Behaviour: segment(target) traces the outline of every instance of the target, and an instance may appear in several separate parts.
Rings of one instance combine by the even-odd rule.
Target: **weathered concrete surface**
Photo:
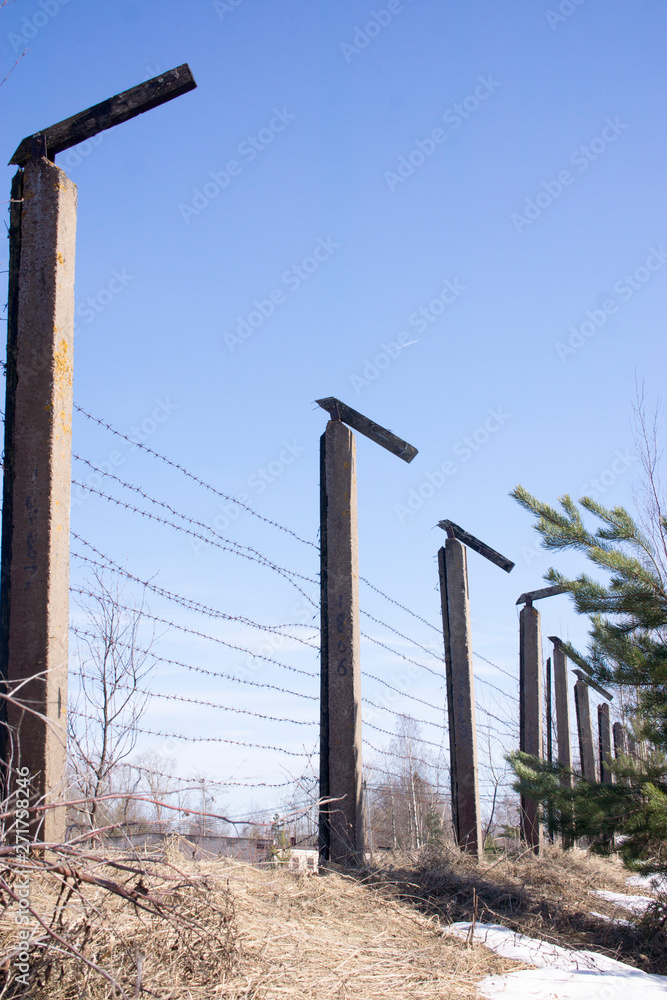
[[[45,717],[50,722],[10,705],[7,718],[12,736],[14,765],[28,769],[36,797],[53,803],[63,794],[65,771],[69,598],[69,521],[71,465],[72,361],[74,314],[74,273],[77,188],[59,168],[45,159],[30,160],[23,173],[23,201],[20,222],[20,260],[9,281],[17,282],[16,306],[10,319],[8,343],[8,386],[5,448],[8,468],[4,486],[0,666],[11,688],[26,678],[34,678],[19,689],[22,704]],[[40,832],[46,842],[64,840],[65,809],[51,809],[46,812]]]
[[[463,850],[479,858],[483,850],[480,813],[474,687],[466,548],[461,542],[453,538],[448,538],[444,547],[439,550],[439,568],[446,667],[453,825],[457,842]]]
[[[628,754],[628,747],[627,736],[625,728],[621,722],[615,722],[613,725],[613,732],[614,754],[616,758]]]
[[[323,615],[322,652],[322,687],[327,707],[327,719],[322,718],[321,741],[322,768],[329,797],[336,800],[323,813],[321,827],[325,859],[342,864],[355,864],[363,858],[362,748],[361,711],[356,462],[355,436],[341,421],[330,420],[324,435],[323,485],[322,510],[323,516],[322,579]]]
[[[583,681],[579,680],[575,683],[575,699],[582,774],[585,779],[592,782],[597,781],[596,765],[589,702],[589,688]]]
[[[540,616],[536,608],[527,604],[520,612],[520,750],[537,757],[543,757],[542,740],[542,684]],[[543,846],[543,830],[538,818],[538,804],[522,795],[521,800],[521,818],[522,836],[527,845],[536,853],[540,852]]]
[[[567,677],[567,658],[559,642],[555,640],[553,653],[555,698],[556,704],[557,743],[558,762],[570,769],[572,764],[570,733],[570,719]]]
[[[603,783],[610,784],[614,783],[614,776],[609,767],[609,763],[612,759],[611,744],[611,735],[610,712],[609,704],[605,702],[598,704],[598,751],[600,763],[600,778]]]

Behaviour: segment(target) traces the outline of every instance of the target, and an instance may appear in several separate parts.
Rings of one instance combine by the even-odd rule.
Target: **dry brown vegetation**
[[[420,911],[437,917],[445,923],[475,919],[487,923],[501,923],[517,931],[570,948],[590,948],[652,973],[667,974],[667,935],[661,921],[661,908],[629,927],[612,923],[591,915],[591,911],[622,920],[630,916],[629,912],[593,894],[591,890],[605,889],[623,893],[648,895],[646,890],[631,889],[627,884],[628,872],[617,858],[601,858],[575,848],[565,853],[557,847],[548,847],[539,859],[529,851],[505,855],[478,865],[454,848],[443,847],[417,855],[394,856],[373,871],[372,880],[400,898],[410,899]]]
[[[306,1000],[398,998],[465,1000],[480,997],[475,984],[488,975],[523,967],[442,933],[451,920],[499,921],[517,930],[573,947],[591,947],[653,971],[664,971],[664,934],[642,928],[618,928],[586,914],[590,910],[626,917],[588,890],[602,887],[627,892],[626,873],[617,862],[591,858],[578,850],[565,855],[553,848],[539,861],[530,855],[501,857],[478,867],[451,847],[416,855],[391,858],[360,873],[329,872],[318,876],[294,874],[279,867],[258,868],[229,859],[187,860],[175,850],[166,858],[80,857],[67,869],[63,856],[31,875],[31,907],[58,936],[49,938],[43,927],[35,937],[30,955],[31,979],[28,991],[12,989],[7,972],[17,943],[16,904],[4,890],[0,934],[5,982],[0,996],[56,1000],[153,997],[170,1000],[218,997],[222,1000]],[[10,865],[2,872],[6,887],[17,884]]]

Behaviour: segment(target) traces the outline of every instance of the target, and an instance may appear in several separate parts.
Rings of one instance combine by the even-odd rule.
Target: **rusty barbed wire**
[[[92,421],[135,447],[139,448],[180,472],[210,492],[224,500],[238,505],[260,520],[290,535],[303,544],[318,549],[317,544],[309,540],[303,538],[291,529],[279,523],[263,516],[246,504],[229,495],[225,494],[186,469],[181,465],[175,462],[141,442],[135,441],[115,428],[111,424],[92,415],[74,402],[74,408],[86,418]]]
[[[437,654],[432,650],[415,640],[405,635],[382,620],[376,618],[368,612],[360,608],[360,613],[374,622],[387,628],[393,633],[408,642],[412,645],[416,646],[439,661],[444,661],[444,657]]]
[[[204,633],[186,626],[142,610],[142,617],[204,639],[215,642],[233,650],[244,653],[256,659],[271,663],[283,669],[310,677],[319,676],[314,672],[305,670],[289,665],[260,653],[256,653],[249,649],[228,642],[216,636]],[[88,597],[96,597],[95,592],[76,587],[70,587],[70,592],[79,594]],[[120,603],[116,602],[116,607],[120,610],[132,613],[134,609]]]
[[[435,747],[441,751],[443,745],[414,735],[409,735],[398,733],[393,733],[374,724],[362,719],[362,725],[389,736],[393,739],[410,739],[423,744]],[[445,732],[443,728],[443,734]]]
[[[261,682],[237,677],[233,675],[180,661],[159,656],[150,650],[118,641],[116,645],[126,649],[133,649],[137,652],[151,657],[155,661],[183,668],[189,671],[254,687],[269,689],[274,691],[303,699],[319,701],[319,696],[294,691],[268,682]],[[97,634],[79,628],[70,624],[69,629],[78,636],[95,639],[100,638]]]
[[[247,559],[269,568],[281,575],[314,607],[319,607],[294,580],[293,578],[301,579],[309,583],[318,585],[315,579],[277,565],[263,556],[257,556],[243,552],[236,548],[223,544],[215,538],[204,536],[192,530],[118,499],[78,480],[72,480],[72,483],[116,505],[141,516],[172,528],[198,539],[204,543]]]
[[[207,777],[199,778],[185,778],[155,769],[149,768],[144,765],[128,762],[120,766],[125,769],[134,770],[175,781],[201,787],[203,781],[207,788],[241,787],[246,788],[281,788],[290,787],[306,780],[306,776],[279,783],[270,783],[259,781],[223,781]],[[171,790],[167,791],[160,794],[174,794]]]
[[[160,731],[149,729],[142,726],[133,726],[133,731],[170,740],[178,740],[195,743],[224,743],[254,749],[261,749],[285,754],[289,756],[311,758],[314,754],[303,751],[291,751],[281,747],[251,743],[218,736],[207,737],[201,736],[187,736],[183,734]],[[83,718],[89,721],[98,722],[98,719],[76,709],[70,709],[68,714],[79,718]]]
[[[73,531],[71,535],[106,561],[108,565],[99,562],[76,552],[71,553],[74,557],[103,569],[109,569],[113,572],[139,584],[150,591],[173,602],[211,618],[237,622],[256,629],[287,638],[313,649],[320,648],[308,641],[281,631],[281,628],[292,627],[288,624],[281,626],[269,626],[258,623],[242,615],[235,616],[209,607],[189,598],[177,594],[132,574]]]
[[[395,687],[388,682],[378,676],[362,670],[360,675],[374,680],[403,697],[422,704],[436,712],[441,710],[438,707],[416,696],[410,694]]]
[[[371,642],[383,648],[407,662],[411,663],[442,680],[445,680],[444,675],[439,673],[431,668],[398,651],[387,645],[380,640],[373,637],[364,632],[360,632],[361,636]]]
[[[482,677],[475,675],[475,682],[491,688],[498,693],[518,703],[519,699],[517,695],[507,692],[496,686],[496,685]]]
[[[377,710],[384,711],[399,717],[403,717],[405,714],[386,706],[380,705],[363,696],[362,697],[362,703],[371,707]],[[410,716],[412,720],[421,725],[428,725],[437,728],[439,731],[445,728],[443,723],[438,723]],[[437,710],[441,712],[442,708]]]
[[[135,685],[126,685],[119,683],[115,683],[113,688],[123,690],[132,691],[137,694],[151,698],[159,698],[193,704],[215,709],[256,717],[268,721],[282,722],[294,725],[302,725],[311,726],[320,724],[318,720],[297,720],[263,714],[246,709],[238,708],[202,699],[185,696],[174,693],[170,694],[142,689]],[[95,677],[80,671],[74,671],[74,675],[85,679],[95,681]]]

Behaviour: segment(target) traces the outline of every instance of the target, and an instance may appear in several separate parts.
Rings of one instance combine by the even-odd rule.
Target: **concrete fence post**
[[[334,800],[320,810],[320,852],[323,860],[346,865],[359,863],[363,859],[364,841],[363,817],[359,602],[356,464],[356,447],[353,432],[339,420],[330,420],[321,439],[321,600],[322,615],[320,796]]]
[[[540,614],[535,607],[528,602],[520,612],[520,750],[536,757],[543,758],[542,739],[542,684]],[[539,807],[537,802],[521,796],[521,816],[522,836],[527,845],[539,854],[543,846],[543,832],[539,817]]]
[[[457,843],[464,851],[479,858],[483,851],[480,812],[476,733],[474,679],[473,674],[466,548],[459,540],[450,537],[439,551],[438,555],[446,669],[453,826]]]
[[[65,773],[69,605],[69,528],[71,463],[72,361],[74,314],[74,271],[77,189],[61,169],[44,157],[30,159],[13,189],[22,188],[20,214],[13,212],[9,309],[0,610],[0,671],[11,691],[24,680],[17,697],[38,716],[9,703],[4,734],[4,758],[12,756],[12,766],[26,768],[31,780],[32,799],[52,803],[64,794]],[[49,842],[65,840],[65,809],[56,807],[31,820],[31,833]]]
[[[614,782],[614,775],[610,769],[609,764],[612,758],[611,753],[611,736],[610,713],[609,703],[598,703],[598,749],[600,765],[600,779],[602,783],[611,784]]]
[[[595,756],[591,720],[589,698],[589,688],[584,681],[578,680],[575,684],[575,701],[582,776],[587,780],[594,783],[597,779]]]

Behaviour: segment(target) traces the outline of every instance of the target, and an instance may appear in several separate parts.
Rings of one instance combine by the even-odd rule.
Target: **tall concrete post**
[[[63,796],[65,776],[69,595],[69,522],[71,466],[72,362],[74,311],[74,267],[77,191],[68,176],[45,157],[32,158],[15,178],[12,197],[22,197],[22,203],[12,205],[11,253],[8,328],[7,380],[0,603],[0,672],[10,693],[21,682],[31,677],[17,693],[22,704],[40,716],[8,704],[3,738],[3,756],[30,776],[33,801],[55,802]],[[31,828],[31,833],[48,842],[65,840],[65,809],[49,809]]]
[[[600,779],[602,783],[608,784],[612,784],[614,780],[613,774],[609,767],[609,763],[612,759],[611,750],[611,736],[610,713],[609,705],[607,702],[598,704],[598,749],[600,765]]]
[[[572,765],[570,733],[570,721],[567,678],[567,663],[566,656],[557,637],[549,637],[554,644],[553,654],[555,699],[556,705],[557,746],[557,760],[566,768],[571,769]]]
[[[480,858],[483,852],[480,812],[474,692],[467,566],[467,554],[464,544],[450,536],[438,554],[445,653],[449,730],[453,826],[458,845],[466,852]]]
[[[358,575],[357,498],[356,491],[356,447],[353,432],[339,420],[330,420],[321,439],[321,573],[322,621],[320,795],[333,801],[320,810],[320,852],[323,859],[348,866],[363,860],[362,752]]]
[[[520,612],[520,751],[541,758],[543,757],[542,740],[542,685],[540,616],[538,610],[528,602]],[[539,807],[537,802],[521,796],[521,816],[522,836],[527,845],[536,853],[540,852],[543,846],[543,833],[539,817]]]
[[[597,781],[595,756],[589,702],[589,689],[583,680],[578,680],[575,684],[575,702],[582,774],[585,780],[592,782]]]
[[[570,718],[567,679],[567,659],[559,638],[555,636],[549,636],[553,644],[553,669],[556,710],[557,744],[557,760],[566,770],[571,771],[572,763],[570,732]],[[561,784],[565,787],[572,787],[572,775],[562,775]],[[571,840],[568,834],[563,834],[562,845],[564,849],[569,849],[571,845]]]
[[[613,733],[614,755],[616,759],[623,755],[624,756],[628,754],[627,736],[625,728],[621,722],[615,722],[613,725]]]

